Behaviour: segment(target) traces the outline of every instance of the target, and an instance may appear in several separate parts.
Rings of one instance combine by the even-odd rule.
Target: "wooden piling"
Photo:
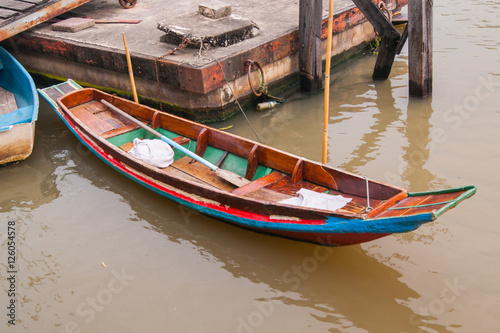
[[[373,79],[385,80],[389,77],[395,57],[397,53],[399,42],[401,37],[399,33],[391,29],[387,29],[382,36],[379,47],[377,59],[374,67],[373,76],[372,74]]]
[[[379,50],[372,77],[375,79],[379,79],[384,80],[388,78],[396,55],[397,54],[399,42],[401,37],[399,33],[392,24],[390,20],[383,14],[378,5],[371,0],[352,0],[372,25],[377,33],[382,37],[379,48]]]
[[[302,90],[310,92],[322,89],[322,65],[321,42],[322,7],[322,0],[300,0],[299,9],[299,63],[300,85]]]
[[[422,1],[410,0],[408,3],[408,38],[409,60],[409,93],[416,96],[425,97],[432,93],[432,37],[432,31],[433,27],[432,20],[432,0],[426,0]]]

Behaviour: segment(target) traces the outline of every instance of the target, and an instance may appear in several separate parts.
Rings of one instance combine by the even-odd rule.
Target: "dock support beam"
[[[433,0],[408,0],[408,45],[409,57],[409,93],[414,96],[425,97],[432,93],[432,48],[432,31],[433,27],[432,20],[432,12]]]
[[[379,79],[384,80],[388,78],[397,52],[401,36],[399,33],[387,17],[383,14],[378,5],[371,0],[352,0],[372,25],[377,33],[382,37],[379,48],[379,50],[372,77],[375,79]]]
[[[299,64],[300,86],[302,90],[310,92],[322,89],[322,64],[321,41],[322,7],[322,0],[300,0],[299,23]]]

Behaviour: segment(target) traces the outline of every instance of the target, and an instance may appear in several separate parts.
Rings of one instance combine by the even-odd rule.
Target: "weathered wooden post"
[[[390,20],[384,15],[378,5],[377,5],[371,0],[352,0],[372,25],[377,33],[383,37],[380,43],[379,50],[373,73],[373,79],[380,79],[384,80],[388,78],[397,52],[401,36],[392,24]]]
[[[432,20],[432,12],[433,0],[408,0],[408,40],[409,62],[409,94],[422,97],[429,96],[432,92],[432,31],[433,27]]]
[[[299,25],[299,64],[300,86],[302,90],[311,92],[322,89],[322,64],[321,41],[322,9],[322,0],[300,0]]]

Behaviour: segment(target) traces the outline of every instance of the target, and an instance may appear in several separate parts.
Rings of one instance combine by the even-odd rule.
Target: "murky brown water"
[[[497,171],[500,164],[500,36],[499,21],[500,1],[449,1],[435,2],[434,37],[434,97],[423,100],[408,97],[406,52],[397,58],[389,81],[375,83],[370,79],[375,57],[357,57],[334,69],[329,136],[329,164],[417,191],[477,184],[478,194],[436,221],[408,234],[391,236],[363,245],[332,249],[250,233],[196,214],[156,195],[111,170],[79,144],[46,103],[42,102],[33,155],[21,164],[0,168],[1,274],[1,332],[398,332],[494,332],[500,328],[500,241],[500,227],[496,211],[500,178]],[[264,143],[316,160],[321,160],[322,96],[296,95],[299,99],[264,113],[247,112]],[[18,258],[16,327],[7,327],[8,299],[6,234],[8,221],[15,221]],[[233,124],[230,131],[253,139],[253,135],[241,116],[216,125],[219,129]]]

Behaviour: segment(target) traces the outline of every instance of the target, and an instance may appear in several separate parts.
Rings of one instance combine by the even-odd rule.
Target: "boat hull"
[[[14,125],[8,130],[0,132],[0,165],[21,161],[27,158],[32,152],[34,144],[35,130],[35,122],[27,123]]]
[[[39,103],[37,91],[33,80],[29,74],[14,57],[0,46],[0,91],[1,95],[0,102],[0,165],[16,162],[26,159],[32,152],[34,144],[35,124],[38,114]]]
[[[297,219],[292,216],[273,216],[243,211],[197,195],[171,185],[154,180],[147,175],[122,163],[109,154],[87,136],[69,119],[59,114],[81,143],[85,145],[91,152],[116,171],[152,191],[196,212],[216,219],[238,227],[256,232],[289,239],[329,246],[342,246],[358,244],[374,240],[392,234],[387,232],[373,233],[361,232],[357,233],[349,232],[344,232],[338,228],[333,231],[332,226],[328,226],[326,219],[314,220]],[[352,221],[351,219],[337,218],[330,218],[330,223],[339,226]],[[411,222],[407,231],[414,230],[427,220],[417,224]]]
[[[370,202],[376,204],[372,210],[365,209],[368,200],[362,196],[368,180],[324,166],[317,168],[317,164],[254,142],[212,129],[210,136],[214,149],[227,149],[230,154],[240,154],[248,159],[247,171],[251,163],[252,151],[259,150],[259,159],[282,174],[293,168],[293,174],[285,177],[292,180],[298,171],[311,180],[297,180],[287,185],[289,189],[297,184],[319,186],[327,183],[310,170],[336,175],[336,179],[329,191],[340,191],[340,187],[358,203],[351,209],[362,207],[360,211],[331,211],[319,209],[311,209],[283,204],[277,200],[272,202],[271,197],[258,198],[245,195],[241,189],[247,185],[228,190],[206,185],[198,179],[193,181],[193,169],[181,169],[179,164],[160,169],[131,157],[125,150],[123,143],[112,143],[111,139],[118,135],[128,135],[131,130],[131,124],[122,123],[102,104],[103,100],[135,113],[141,113],[142,118],[158,125],[163,123],[178,131],[175,135],[186,135],[196,139],[196,145],[203,143],[203,133],[209,131],[202,125],[190,122],[93,89],[81,89],[68,93],[54,101],[55,97],[49,94],[56,94],[53,90],[42,91],[42,95],[50,102],[59,116],[78,139],[101,160],[118,172],[145,187],[177,203],[200,213],[245,229],[276,236],[307,242],[331,246],[351,245],[366,242],[395,233],[404,233],[414,230],[423,224],[432,221],[439,215],[475,193],[475,187],[466,187],[439,192],[421,193],[414,195],[405,190],[369,180],[373,196]],[[290,159],[292,168],[274,162]],[[266,188],[265,195],[277,195],[276,189]],[[206,176],[210,171],[198,171],[197,176]],[[218,142],[217,138],[230,141],[230,144]],[[116,128],[110,128],[109,123],[118,124]],[[258,183],[264,176],[248,184]],[[247,152],[242,151],[245,146],[249,147]],[[100,116],[94,118],[92,112]],[[107,124],[103,119],[111,120]]]

